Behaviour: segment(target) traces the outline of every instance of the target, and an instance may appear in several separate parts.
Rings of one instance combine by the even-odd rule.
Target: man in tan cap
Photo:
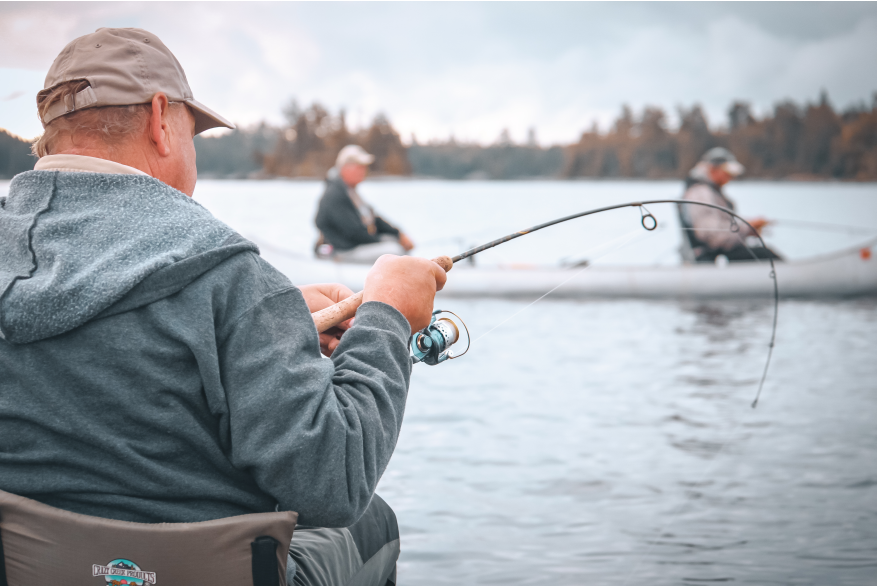
[[[370,270],[355,324],[343,324],[344,336],[318,335],[310,314],[353,293],[339,284],[296,286],[257,255],[259,250],[191,199],[196,180],[194,135],[211,127],[234,125],[194,99],[180,64],[156,36],[141,29],[101,29],[70,42],[53,63],[36,103],[46,131],[33,146],[40,158],[34,170],[15,176],[0,207],[0,433],[0,489],[76,513],[134,522],[195,522],[279,509],[298,512],[301,525],[291,543],[287,579],[301,584],[393,581],[399,546],[394,514],[374,492],[398,439],[410,377],[408,341],[412,332],[428,325],[436,290],[445,283],[444,270],[426,259],[384,256]]]
[[[397,228],[375,213],[374,209],[358,194],[357,187],[367,176],[369,165],[374,162],[374,157],[358,145],[352,144],[341,149],[336,159],[336,164],[327,174],[325,191],[319,202],[315,222],[321,233],[315,249],[319,257],[332,257],[335,261],[371,264],[383,254],[403,255],[414,248],[412,240]]]

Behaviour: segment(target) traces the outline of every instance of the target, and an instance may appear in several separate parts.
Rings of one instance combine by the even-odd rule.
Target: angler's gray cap
[[[710,163],[711,165],[723,167],[729,174],[736,177],[745,171],[744,167],[728,149],[721,147],[714,147],[706,152],[703,156],[701,160]]]
[[[135,105],[150,103],[157,92],[164,92],[170,102],[184,102],[191,108],[195,119],[195,134],[217,127],[236,128],[232,123],[194,99],[183,69],[175,57],[156,35],[142,29],[132,28],[100,28],[94,33],[80,37],[69,43],[56,58],[48,73],[42,90],[37,96],[46,94],[57,85],[74,80],[87,80],[90,86],[64,101],[53,104],[42,119],[43,127],[59,116],[90,107]]]

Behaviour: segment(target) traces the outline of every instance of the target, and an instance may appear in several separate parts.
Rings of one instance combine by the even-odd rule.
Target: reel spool
[[[439,309],[433,312],[430,325],[413,335],[411,341],[411,355],[413,364],[420,362],[430,365],[436,365],[449,359],[459,358],[468,352],[471,340],[467,326],[457,314],[449,311],[443,311]],[[450,347],[460,339],[460,330],[455,321],[447,317],[437,318],[442,313],[450,314],[457,318],[465,331],[467,336],[467,346],[463,353],[456,355],[451,353]]]

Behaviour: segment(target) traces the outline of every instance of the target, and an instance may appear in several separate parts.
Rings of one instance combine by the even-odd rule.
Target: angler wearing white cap
[[[745,238],[755,235],[746,225],[739,225],[739,231],[730,231],[731,219],[728,214],[713,208],[680,204],[679,209],[680,222],[683,230],[683,258],[684,262],[715,263],[718,257],[728,261],[752,261],[756,259],[780,258],[775,252],[758,244],[747,245]],[[745,170],[730,151],[721,147],[715,147],[706,152],[686,177],[686,190],[682,199],[710,204],[734,210],[734,203],[723,193],[723,187],[732,179],[741,175]],[[769,223],[762,218],[748,220],[757,231]]]
[[[374,157],[358,145],[346,145],[338,154],[335,165],[327,174],[325,191],[319,203],[315,223],[321,233],[314,249],[318,256],[326,258],[330,257],[338,261],[371,264],[383,254],[403,255],[414,248],[412,241],[397,228],[375,213],[373,209],[357,192],[357,187],[367,176],[368,166],[374,162]]]
[[[442,267],[422,258],[383,256],[369,272],[357,317],[326,336],[317,334],[311,314],[353,294],[338,284],[295,285],[258,255],[258,249],[191,199],[196,181],[194,135],[211,127],[234,125],[194,99],[180,63],[156,36],[141,29],[104,29],[71,41],[53,63],[36,103],[46,131],[33,146],[40,158],[34,170],[17,175],[0,205],[0,412],[0,560],[0,575],[13,584],[77,584],[130,577],[149,583],[252,584],[383,584],[394,580],[400,540],[393,512],[374,492],[396,445],[410,381],[409,337],[430,322],[435,293],[446,281]]]

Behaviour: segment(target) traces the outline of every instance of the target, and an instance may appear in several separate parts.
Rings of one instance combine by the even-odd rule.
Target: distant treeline
[[[36,160],[31,154],[30,147],[31,143],[13,135],[0,128],[0,179],[9,179],[19,173],[32,169]]]
[[[746,102],[734,102],[728,110],[727,126],[712,130],[700,106],[679,109],[679,128],[670,130],[664,110],[647,106],[639,115],[626,106],[608,132],[600,133],[595,126],[582,134],[577,143],[542,148],[531,139],[526,145],[514,144],[505,132],[495,145],[465,144],[452,140],[405,146],[388,119],[379,114],[368,127],[354,131],[348,128],[344,111],[334,115],[318,104],[303,109],[294,101],[283,111],[287,122],[280,126],[261,125],[215,137],[196,137],[198,173],[203,177],[324,177],[342,147],[355,142],[377,157],[371,171],[379,175],[425,176],[450,179],[583,178],[682,178],[708,148],[728,146],[746,167],[746,177],[759,178],[839,179],[877,181],[877,93],[871,106],[859,105],[837,113],[824,93],[818,103],[801,105],[788,101],[777,103],[770,114],[757,119]],[[8,178],[33,166],[29,143],[0,130],[0,178]]]
[[[501,144],[486,146],[449,142],[436,144],[411,144],[407,152],[414,175],[452,179],[508,179],[540,177],[560,177],[563,171],[565,159],[564,148],[557,146],[546,149],[531,145]]]
[[[542,148],[531,142],[525,145],[511,143],[506,132],[496,144],[486,146],[449,141],[405,146],[385,115],[377,117],[369,128],[353,133],[347,127],[343,111],[335,116],[318,104],[301,110],[295,102],[286,110],[287,124],[279,128],[260,127],[254,131],[239,131],[221,137],[202,139],[197,143],[199,172],[220,175],[231,165],[219,162],[242,157],[242,136],[257,132],[270,147],[248,151],[252,176],[322,177],[332,165],[339,150],[346,144],[356,143],[377,156],[371,171],[376,174],[425,176],[452,179],[509,179],[533,177],[568,178],[682,178],[709,147],[728,146],[747,168],[746,177],[777,179],[783,178],[877,180],[877,95],[870,108],[862,105],[836,113],[824,93],[818,103],[800,106],[788,100],[777,104],[771,113],[760,119],[753,115],[747,102],[734,102],[729,109],[727,126],[712,130],[700,106],[679,109],[679,129],[669,130],[665,111],[647,106],[639,115],[626,106],[608,132],[601,133],[595,127],[583,133],[578,143]]]
[[[746,176],[758,178],[793,178],[808,179],[825,178],[867,180],[877,180],[877,95],[870,109],[863,106],[851,108],[841,113],[835,112],[824,93],[819,103],[799,106],[790,101],[777,104],[772,114],[757,120],[746,103],[736,101],[730,108],[727,130],[711,131],[700,106],[680,110],[680,127],[675,133],[667,130],[665,113],[659,108],[647,108],[637,118],[626,106],[608,134],[601,134],[595,130],[583,133],[578,143],[568,146],[562,177],[615,177],[658,178],[681,177],[692,167],[707,149],[718,145],[729,148],[746,168]]]
[[[239,130],[217,137],[196,137],[197,160],[199,176],[228,177],[268,177],[275,176],[298,177],[323,177],[333,165],[339,151],[346,145],[357,143],[376,157],[372,168],[375,173],[389,175],[411,175],[411,168],[405,146],[384,116],[377,116],[369,128],[353,133],[347,128],[344,111],[334,116],[317,103],[303,110],[294,100],[284,111],[288,124],[276,129],[263,124],[252,130]]]

